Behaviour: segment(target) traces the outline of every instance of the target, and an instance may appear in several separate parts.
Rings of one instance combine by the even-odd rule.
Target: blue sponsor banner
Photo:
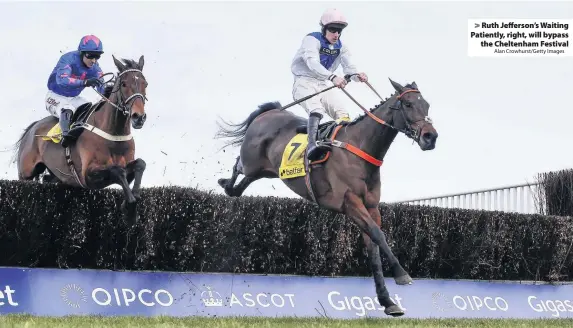
[[[369,317],[391,318],[385,315],[375,296],[373,279],[369,277],[320,277],[265,275],[184,273],[156,272],[121,272],[92,270],[56,269],[0,268],[0,314],[19,313],[47,316],[81,315],[204,316],[254,316],[273,317],[282,316],[343,318],[347,319]],[[391,297],[406,311],[405,317],[416,318],[552,318],[573,317],[573,285],[523,284],[518,283],[441,280],[415,280],[410,286],[397,286],[390,277],[387,282]]]

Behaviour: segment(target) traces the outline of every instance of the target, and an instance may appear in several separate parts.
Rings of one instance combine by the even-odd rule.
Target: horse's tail
[[[15,163],[17,157],[20,152],[21,143],[26,135],[30,130],[38,121],[33,121],[29,126],[25,128],[24,132],[22,133],[20,137],[16,142],[13,147],[12,146],[14,152],[12,157],[10,161],[11,163]]]
[[[220,149],[233,145],[239,145],[243,142],[248,128],[253,121],[260,115],[266,112],[275,109],[279,109],[283,107],[277,100],[276,102],[268,102],[258,106],[258,109],[252,112],[247,119],[242,122],[235,124],[226,122],[220,118],[223,123],[229,127],[223,127],[221,123],[217,122],[219,129],[215,136],[217,138],[234,138],[228,142]]]

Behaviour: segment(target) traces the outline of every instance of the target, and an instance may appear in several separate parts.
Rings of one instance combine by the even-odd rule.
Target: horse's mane
[[[393,94],[383,100],[378,104],[369,109],[369,113],[370,111],[371,113],[376,109],[382,106],[393,96],[397,94],[397,92],[394,92]],[[365,112],[364,114],[360,115],[352,121],[345,124],[346,125],[353,125],[361,121],[367,116]],[[412,89],[416,90],[418,89],[411,85],[413,84],[406,84],[404,89]]]

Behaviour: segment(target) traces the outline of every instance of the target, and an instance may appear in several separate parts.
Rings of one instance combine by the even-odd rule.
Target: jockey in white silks
[[[323,90],[333,84],[340,88],[344,88],[348,82],[342,77],[333,74],[341,64],[344,74],[359,74],[352,76],[352,80],[362,82],[367,81],[366,73],[360,73],[352,62],[349,50],[340,40],[341,32],[348,24],[343,14],[337,9],[328,9],[323,14],[320,20],[321,32],[310,33],[303,38],[302,43],[291,63],[291,71],[294,76],[294,81],[292,93],[294,101]],[[323,145],[319,147],[316,143],[319,122],[325,114],[338,121],[349,121],[349,115],[343,106],[341,101],[334,92],[325,92],[300,103],[309,115],[308,126],[308,139],[307,156],[309,160],[315,160],[319,154],[321,150],[330,150],[330,146]]]

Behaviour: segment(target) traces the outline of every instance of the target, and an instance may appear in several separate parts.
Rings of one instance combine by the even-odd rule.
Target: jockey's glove
[[[97,78],[91,78],[86,80],[85,79],[84,85],[88,87],[101,86],[102,82]]]

